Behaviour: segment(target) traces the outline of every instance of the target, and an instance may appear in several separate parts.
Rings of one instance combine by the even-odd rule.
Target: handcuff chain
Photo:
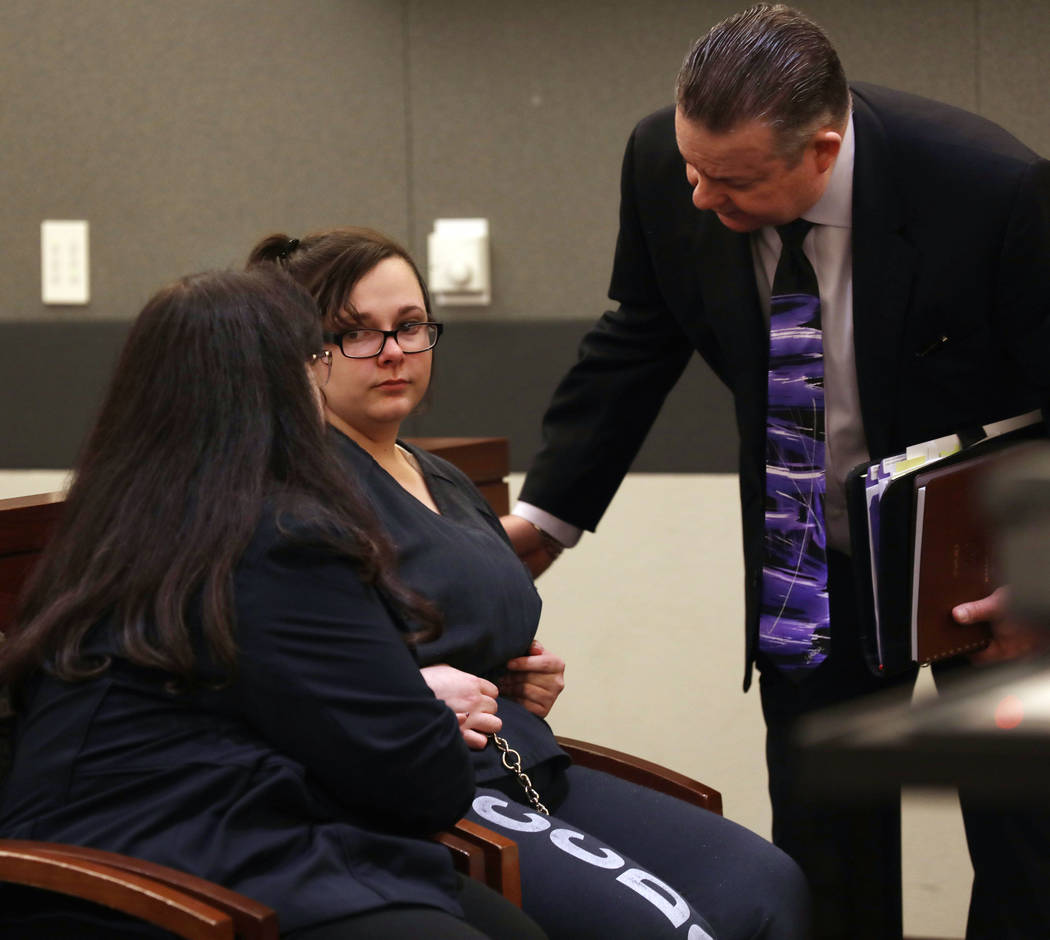
[[[538,813],[546,816],[550,815],[548,810],[541,801],[538,793],[532,784],[531,780],[521,767],[521,755],[508,744],[506,740],[493,732],[491,736],[496,747],[500,752],[503,766],[517,776],[519,782],[528,800]]]

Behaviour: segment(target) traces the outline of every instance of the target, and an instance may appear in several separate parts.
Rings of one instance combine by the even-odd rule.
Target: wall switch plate
[[[49,220],[41,222],[41,249],[42,299],[45,304],[88,304],[90,295],[88,221]]]
[[[491,301],[489,232],[488,220],[483,218],[467,219],[437,219],[428,238],[428,282],[434,303],[439,306],[476,305],[488,305]]]

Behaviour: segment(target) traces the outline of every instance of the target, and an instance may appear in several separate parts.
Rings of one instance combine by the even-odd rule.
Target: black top
[[[142,857],[217,881],[277,910],[282,932],[394,903],[425,904],[460,914],[449,850],[426,837],[463,816],[474,790],[472,767],[454,714],[431,694],[384,603],[344,557],[280,532],[272,515],[260,525],[234,576],[239,670],[226,686],[174,695],[165,690],[166,676],[117,659],[99,678],[74,684],[41,675],[27,687],[19,717],[13,770],[0,799],[0,836],[80,844]],[[103,621],[89,635],[89,651],[117,654],[112,624]],[[190,629],[199,632],[199,614],[188,612]]]
[[[444,617],[444,634],[436,641],[418,646],[418,658],[422,666],[444,663],[496,682],[509,659],[526,654],[538,625],[541,603],[530,574],[515,554],[499,520],[468,477],[450,463],[427,452],[401,443],[418,461],[430,493],[441,514],[434,513],[400,485],[361,448],[341,432],[330,430],[337,452],[363,486],[397,547],[400,575],[407,584],[437,604]],[[547,723],[510,699],[500,697],[498,713],[503,723],[500,733],[521,755],[524,768],[556,758],[558,767],[569,764]],[[491,742],[483,751],[472,751],[477,781],[490,782],[507,775]]]

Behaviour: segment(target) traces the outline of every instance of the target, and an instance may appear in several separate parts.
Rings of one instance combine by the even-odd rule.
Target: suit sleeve
[[[451,824],[466,811],[474,789],[472,765],[453,712],[426,687],[413,658],[378,595],[361,581],[351,563],[323,548],[299,544],[276,537],[242,565],[236,579],[239,658],[232,692],[245,720],[280,751],[298,761],[332,798],[349,809],[383,819],[391,829],[429,833]]]
[[[543,444],[528,474],[520,498],[579,528],[594,529],[643,443],[667,395],[682,374],[694,347],[673,318],[662,296],[639,212],[639,180],[646,172],[645,160],[639,157],[637,128],[628,144],[622,168],[620,222],[610,294],[620,307],[605,313],[579,344],[578,360],[558,386],[542,422]]]
[[[1044,417],[1050,424],[1050,162],[1038,160],[1029,166],[1018,186],[1000,256],[997,305],[999,312],[998,322],[1003,326],[1003,342],[1028,382],[1040,392]]]

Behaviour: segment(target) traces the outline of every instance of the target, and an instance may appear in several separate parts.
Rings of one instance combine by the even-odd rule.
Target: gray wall
[[[673,75],[692,39],[739,3],[614,0],[494,0],[298,0],[3,0],[0,45],[1,198],[5,211],[0,270],[0,467],[67,466],[86,427],[126,324],[157,286],[186,271],[239,263],[256,238],[277,228],[294,233],[339,223],[371,224],[405,240],[421,259],[434,217],[483,215],[492,221],[494,303],[483,311],[450,311],[434,412],[416,421],[416,433],[510,433],[515,466],[522,466],[538,439],[537,418],[556,375],[572,360],[574,340],[602,308],[615,232],[619,162],[627,135],[637,118],[669,101]],[[1044,154],[1050,151],[1050,8],[1044,0],[814,0],[804,8],[829,30],[850,74],[945,100],[990,116]],[[698,366],[675,393],[643,456],[640,469],[732,469],[732,434],[724,412],[725,396]],[[46,218],[87,218],[91,224],[92,302],[88,307],[43,307],[39,297],[39,223]]]

